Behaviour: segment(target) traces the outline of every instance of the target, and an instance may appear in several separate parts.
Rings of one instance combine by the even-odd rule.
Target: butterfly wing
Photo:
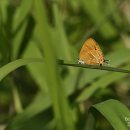
[[[102,52],[99,46],[94,39],[90,38],[89,38],[84,44],[81,49],[79,57],[80,57],[79,60],[83,61],[87,64],[93,64],[91,65],[98,64],[103,64],[104,60],[104,57]]]

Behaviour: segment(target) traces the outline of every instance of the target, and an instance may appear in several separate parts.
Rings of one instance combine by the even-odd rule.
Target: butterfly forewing
[[[83,61],[83,63],[88,64],[94,65],[95,64],[101,64],[101,66],[104,62],[104,57],[102,51],[99,46],[94,39],[90,38],[83,44],[83,45],[80,51],[79,57],[79,61]]]

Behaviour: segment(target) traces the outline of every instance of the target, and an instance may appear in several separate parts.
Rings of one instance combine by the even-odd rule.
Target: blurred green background
[[[61,59],[65,61],[69,61],[73,63],[77,63],[78,55],[81,47],[86,39],[90,37],[94,38],[99,44],[105,56],[105,59],[109,59],[109,65],[106,66],[121,68],[130,70],[130,0],[0,0],[0,65],[1,67],[15,60],[20,59],[34,58],[34,63],[36,58],[42,58],[44,62],[28,64],[24,61],[26,65],[14,71],[3,79],[0,83],[0,130],[6,129],[7,130],[70,130],[111,130],[115,129],[120,130],[129,130],[130,114],[128,109],[130,106],[130,75],[121,73],[111,72],[99,70],[78,68],[58,65],[56,61],[57,59]],[[114,103],[115,100],[122,102],[123,104]],[[109,99],[115,99],[108,102],[103,102]],[[11,70],[11,66],[10,64],[7,71]],[[95,104],[97,104],[97,106],[90,107]],[[108,111],[112,109],[113,113]],[[14,63],[12,66],[18,65]],[[129,120],[125,120],[127,117]]]

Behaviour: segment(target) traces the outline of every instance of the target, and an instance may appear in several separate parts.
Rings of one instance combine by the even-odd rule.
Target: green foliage
[[[128,108],[130,96],[129,95],[129,85],[130,55],[129,44],[130,40],[129,35],[130,18],[128,14],[130,5],[129,0],[105,0],[97,0],[99,1],[85,0],[78,1],[72,0],[27,0],[23,0],[19,1],[15,0],[0,0],[0,66],[1,64],[0,73],[0,123],[5,126],[5,130],[25,130],[29,129],[34,130],[88,130],[99,129],[103,130],[105,125],[106,130],[114,128],[116,130],[128,130],[130,127],[130,113]],[[105,59],[109,59],[109,63],[102,66],[81,65],[77,64],[77,59],[79,51],[83,43],[88,37],[93,37],[100,45],[105,55]],[[101,119],[101,115],[106,118]],[[102,119],[104,123],[99,123]],[[111,98],[115,98],[117,100],[112,100]],[[110,98],[111,100],[103,101]]]
[[[112,100],[108,100],[101,103],[99,103],[95,105],[92,105],[94,106],[90,109],[89,118],[87,120],[86,124],[89,124],[87,123],[91,121],[89,120],[94,121],[94,117],[95,118],[93,114],[94,114],[94,110],[92,109],[96,109],[98,111],[108,120],[115,130],[123,129],[125,130],[129,130],[129,121],[128,117],[130,116],[130,112],[127,107],[126,108],[123,104],[116,100],[110,99]],[[93,130],[88,126],[90,125],[86,126],[86,129]]]

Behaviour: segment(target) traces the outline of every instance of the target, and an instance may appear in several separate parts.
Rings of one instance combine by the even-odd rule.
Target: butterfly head
[[[84,64],[86,63],[82,60],[78,59],[78,64]]]

